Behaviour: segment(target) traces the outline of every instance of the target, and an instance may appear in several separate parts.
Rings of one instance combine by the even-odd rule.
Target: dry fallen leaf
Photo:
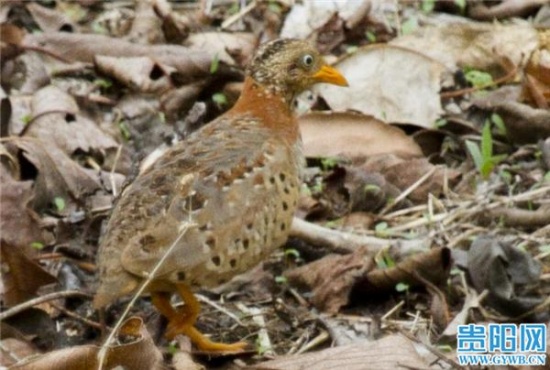
[[[345,89],[325,84],[321,84],[315,88],[331,108],[338,111],[349,110],[354,110],[371,115],[386,122],[409,123],[424,127],[432,128],[435,122],[443,112],[439,97],[441,75],[444,70],[443,65],[433,59],[418,52],[401,47],[386,45],[375,45],[360,48],[353,53],[346,56],[334,65],[339,69],[349,82],[349,87]]]
[[[419,146],[400,129],[386,124],[375,118],[355,113],[316,113],[305,114],[299,118],[299,123],[306,157],[330,157],[345,156],[352,159],[366,157],[384,153],[390,153],[400,155],[404,157],[419,157],[423,155]]]
[[[340,308],[348,304],[349,300],[349,295],[356,282],[368,272],[373,266],[372,259],[367,257],[367,251],[364,249],[359,249],[352,254],[343,256],[337,255],[329,255],[319,260],[286,272],[285,274],[290,284],[305,288],[313,292],[312,297],[313,304],[319,309],[331,314],[337,313]]]
[[[117,142],[110,136],[101,130],[95,122],[80,114],[78,106],[74,98],[55,86],[50,85],[34,93],[31,105],[32,111],[32,121],[27,124],[25,136],[36,137],[45,147],[56,146],[62,150],[68,155],[72,155],[77,150],[87,153],[94,151],[102,152],[118,147]]]
[[[22,246],[16,246],[2,241],[0,250],[1,254],[2,268],[3,273],[1,275],[3,291],[1,293],[3,305],[10,307],[25,301],[34,297],[36,292],[41,286],[53,283],[57,281],[54,277],[47,272],[27,255],[30,251],[30,247]]]
[[[289,356],[262,363],[255,366],[247,367],[248,370],[261,370],[265,369],[276,370],[300,370],[304,369],[327,370],[393,370],[401,368],[406,364],[407,368],[422,369],[429,368],[428,362],[424,361],[415,348],[415,344],[403,336],[394,334],[373,342],[369,341],[331,348],[316,352],[293,356]]]
[[[74,199],[80,199],[86,194],[90,194],[100,188],[99,177],[93,177],[80,166],[54,145],[50,145],[47,149],[39,140],[32,138],[14,138],[8,141],[22,151],[22,155],[35,167],[38,172],[36,176],[35,185],[35,196],[32,203],[34,209],[47,209],[51,207],[56,198],[63,198],[64,203],[68,204]],[[58,207],[57,212],[61,214],[66,214],[70,211],[70,207]]]
[[[2,230],[1,238],[3,242],[19,246],[30,247],[33,242],[39,242],[44,243],[44,238],[41,231],[40,224],[40,216],[29,207],[34,193],[32,181],[17,181],[1,166],[0,171],[1,190],[0,205],[2,216],[0,219],[0,230]]]
[[[485,302],[503,314],[511,316],[518,316],[531,310],[544,301],[538,288],[541,281],[539,279],[542,267],[540,263],[532,258],[530,254],[507,243],[503,243],[493,237],[478,237],[472,244],[468,253],[468,272],[475,288],[479,293],[487,289],[489,293]]]
[[[104,365],[104,369],[113,369],[118,367],[122,368],[140,370],[150,370],[161,369],[162,355],[159,349],[155,346],[154,342],[143,323],[141,319],[134,317],[126,321],[118,334],[118,338],[121,344],[113,345],[109,350]],[[39,356],[34,356],[15,365],[11,369],[39,370],[62,369],[97,370],[98,366],[98,347],[94,345],[82,345],[49,352]]]

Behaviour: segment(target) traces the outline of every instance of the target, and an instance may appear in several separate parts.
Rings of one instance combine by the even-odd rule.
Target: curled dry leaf
[[[499,19],[513,17],[522,17],[527,15],[549,2],[546,0],[506,0],[499,3],[493,4],[489,7],[482,2],[472,2],[468,8],[468,16],[474,19],[492,21],[495,19]]]
[[[400,47],[387,45],[375,45],[360,48],[355,52],[348,55],[335,64],[349,82],[349,87],[344,89],[322,84],[315,88],[333,110],[354,110],[371,115],[386,122],[412,123],[419,126],[431,128],[443,112],[439,97],[441,75],[444,69],[442,64],[419,52]]]
[[[71,32],[76,31],[76,26],[65,14],[59,11],[43,6],[38,3],[26,3],[26,8],[30,13],[42,31],[47,32],[57,32],[55,31]]]
[[[118,339],[121,344],[110,347],[108,351],[103,369],[113,369],[118,367],[128,369],[142,370],[161,369],[162,355],[148,332],[141,319],[134,317],[126,321],[118,334]],[[98,366],[98,347],[94,345],[83,345],[50,352],[39,356],[34,356],[15,365],[12,369],[38,370],[65,369],[97,370]]]
[[[545,109],[536,109],[524,104],[513,102],[504,102],[496,107],[496,111],[502,118],[505,124],[507,137],[513,142],[518,144],[535,143],[542,139],[550,136],[550,111]]]
[[[251,33],[237,32],[233,33],[219,32],[205,32],[192,34],[183,44],[191,50],[197,52],[208,50],[211,54],[215,55],[217,59],[231,65],[236,61],[241,65],[247,62],[251,57],[257,45],[257,38]]]
[[[458,177],[460,173],[456,170],[450,169],[440,166],[435,166],[429,162],[426,158],[403,159],[393,155],[380,155],[368,159],[361,168],[369,173],[378,173],[382,174],[388,183],[396,187],[402,191],[406,190],[431,171],[434,173],[424,181],[414,188],[406,198],[415,203],[422,203],[426,201],[429,195],[439,196],[443,190],[445,182],[454,182]]]
[[[11,307],[34,297],[38,289],[42,286],[56,282],[56,279],[30,258],[29,254],[31,250],[29,246],[18,246],[5,242],[3,239],[0,250],[1,253],[2,275],[1,275],[3,291],[1,293],[1,300],[5,306]]]
[[[96,123],[80,114],[78,106],[74,98],[57,87],[51,85],[36,92],[32,100],[31,106],[33,120],[28,123],[25,136],[34,137],[42,142],[42,145],[49,146],[55,145],[68,155],[72,155],[75,151],[80,150],[86,153],[93,151],[105,152],[106,150],[116,148],[118,145],[115,140],[100,129]]]
[[[50,207],[55,198],[63,197],[65,204],[74,199],[81,199],[86,194],[90,194],[101,187],[97,177],[93,177],[75,162],[70,159],[66,154],[54,145],[50,145],[47,149],[42,142],[33,138],[13,138],[8,142],[14,145],[23,152],[23,156],[35,167],[38,172],[35,182],[35,195],[32,202],[34,209],[44,209]],[[62,209],[58,209],[58,212],[65,214],[69,212],[69,206]]]
[[[340,308],[348,304],[349,300],[349,295],[356,282],[374,267],[372,260],[367,257],[367,251],[363,248],[359,248],[353,253],[345,256],[335,255],[329,255],[319,260],[286,272],[285,275],[290,283],[306,289],[312,291],[312,302],[319,309],[331,314],[337,313]]]
[[[94,63],[100,72],[115,79],[124,85],[135,91],[146,93],[157,93],[165,91],[174,87],[169,74],[175,70],[172,68],[158,64],[151,57],[130,57],[132,58],[101,56],[99,55],[95,57]]]
[[[23,46],[39,46],[72,62],[78,61],[92,64],[97,55],[116,57],[147,57],[153,55],[158,63],[176,68],[182,74],[192,81],[211,75],[210,69],[213,61],[216,57],[216,51],[208,49],[194,50],[192,51],[188,48],[176,45],[141,45],[122,40],[101,35],[87,34],[53,33],[48,34],[37,34],[27,35],[23,42]],[[227,72],[221,62],[218,73]]]
[[[355,292],[362,296],[386,294],[395,290],[395,286],[399,283],[404,283],[413,286],[424,286],[426,281],[434,285],[440,285],[445,283],[448,277],[451,266],[451,256],[450,249],[446,248],[434,248],[427,252],[416,254],[411,256],[400,262],[394,267],[383,269],[378,269],[371,271],[362,279],[357,281],[355,288]]]
[[[2,167],[0,170],[0,176],[2,196],[0,198],[0,207],[1,211],[0,224],[1,236],[2,242],[19,246],[30,247],[32,242],[39,242],[43,243],[45,241],[40,228],[40,217],[31,209],[29,205],[33,197],[32,181],[17,181]]]
[[[514,317],[524,314],[543,302],[544,298],[540,296],[539,288],[540,282],[541,266],[539,262],[533,259],[529,253],[507,243],[503,243],[491,237],[479,237],[472,244],[468,253],[468,273],[476,290],[480,293],[485,290],[489,292],[485,302],[503,314]],[[539,319],[548,320],[547,314]]]
[[[157,15],[154,9],[154,1],[137,1],[135,8],[135,15],[129,32],[126,38],[131,42],[145,45],[150,44],[156,44],[165,42],[161,27],[162,21]]]
[[[376,118],[354,113],[311,113],[298,118],[303,141],[305,156],[310,157],[330,157],[345,156],[352,159],[362,158],[384,153],[390,153],[410,157],[417,157],[422,156],[422,151],[418,145],[400,129],[386,124]]]

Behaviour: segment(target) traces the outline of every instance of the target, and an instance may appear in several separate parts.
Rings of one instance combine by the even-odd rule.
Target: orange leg
[[[232,344],[219,343],[211,341],[196,329],[194,325],[198,317],[200,310],[200,304],[191,291],[186,285],[182,284],[177,285],[178,292],[185,303],[182,309],[177,311],[172,307],[169,300],[169,296],[161,293],[152,293],[152,303],[156,306],[160,313],[166,317],[169,321],[166,336],[169,340],[179,334],[183,334],[189,337],[194,344],[201,350],[207,352],[242,352],[247,345],[247,342],[239,342]]]

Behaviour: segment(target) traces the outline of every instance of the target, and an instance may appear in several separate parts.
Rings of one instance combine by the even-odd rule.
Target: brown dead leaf
[[[393,370],[402,368],[405,363],[408,368],[423,369],[428,368],[429,364],[424,360],[415,349],[416,345],[403,336],[394,334],[373,342],[369,341],[326,349],[321,351],[292,356],[283,357],[246,368],[246,370],[261,370],[265,369],[276,370],[300,370],[304,369],[327,370]]]
[[[529,253],[513,246],[509,243],[504,243],[492,237],[478,237],[472,244],[468,253],[468,272],[475,288],[479,293],[485,290],[489,292],[485,302],[503,314],[511,316],[518,316],[529,311],[542,302],[543,298],[538,290],[540,282],[541,264],[531,257]]]
[[[212,62],[216,57],[215,50],[206,49],[194,50],[177,45],[143,45],[101,35],[91,34],[49,33],[27,35],[23,42],[23,46],[39,46],[54,54],[63,56],[66,60],[74,62],[78,61],[93,64],[95,56],[126,57],[148,57],[153,55],[158,63],[176,68],[182,75],[187,77],[189,83],[212,75],[210,69]],[[225,63],[220,63],[216,76],[222,74],[230,72]]]
[[[50,208],[56,197],[61,197],[67,203],[75,199],[81,199],[86,194],[90,194],[101,187],[97,177],[93,177],[75,162],[70,159],[66,154],[54,145],[50,145],[47,150],[43,143],[33,138],[12,138],[9,143],[15,145],[18,149],[22,150],[22,155],[35,167],[38,172],[35,182],[35,196],[32,202],[34,209],[45,209]],[[62,209],[56,209],[61,214],[67,214],[71,211],[69,206]]]
[[[505,0],[498,3],[490,4],[490,7],[481,2],[473,2],[468,8],[468,16],[474,19],[481,20],[492,21],[496,19],[500,19],[514,17],[522,17],[528,15],[548,2],[547,0]]]
[[[53,283],[57,281],[54,277],[47,272],[38,264],[31,259],[27,254],[31,248],[20,247],[0,240],[1,243],[0,248],[3,272],[1,276],[3,289],[2,296],[3,305],[10,307],[18,304],[34,297],[36,292],[41,286]]]
[[[312,302],[317,308],[330,314],[334,314],[338,312],[340,308],[348,304],[349,300],[349,295],[357,280],[363,277],[373,266],[372,259],[367,257],[367,251],[364,249],[358,249],[353,253],[345,256],[335,255],[329,255],[319,260],[289,271],[284,274],[290,283],[312,291]]]
[[[496,111],[502,118],[506,127],[507,138],[517,144],[535,143],[540,140],[550,136],[550,111],[545,109],[536,109],[524,104],[513,102],[504,102],[496,107]]]
[[[451,257],[449,248],[434,248],[427,252],[415,254],[398,263],[395,267],[384,269],[378,269],[371,271],[362,279],[358,281],[354,291],[363,296],[382,294],[386,294],[395,290],[395,286],[399,283],[404,283],[413,286],[423,286],[425,280],[436,286],[445,283],[450,271],[451,263]]]
[[[88,153],[93,151],[104,152],[109,149],[113,149],[118,146],[117,142],[110,136],[101,130],[96,123],[80,114],[78,106],[74,98],[55,86],[51,85],[36,92],[32,100],[32,121],[28,123],[25,136],[34,137],[41,141],[43,146],[50,146],[54,145],[64,151],[67,155],[71,155],[78,150]]]
[[[349,87],[344,89],[325,84],[320,84],[315,88],[331,108],[338,111],[355,110],[370,115],[385,122],[409,123],[423,127],[432,128],[435,122],[443,112],[440,101],[440,80],[444,67],[438,62],[416,51],[394,46],[383,44],[359,48],[356,52],[346,56],[334,65],[345,76],[349,83]]]
[[[29,207],[34,193],[32,181],[17,181],[10,175],[3,165],[0,169],[1,193],[0,202],[1,215],[0,220],[1,239],[6,243],[19,246],[30,247],[32,242],[45,242],[40,226],[40,217]]]
[[[134,43],[147,45],[148,44],[160,44],[165,42],[161,27],[162,22],[157,15],[154,9],[154,5],[155,1],[137,1],[135,8],[135,15],[129,32],[127,36],[128,40]]]
[[[30,3],[25,6],[42,31],[49,32],[58,32],[56,31],[71,32],[76,31],[76,26],[65,14],[59,11],[48,8],[37,3]]]
[[[146,93],[160,93],[174,87],[170,77],[170,73],[175,69],[156,63],[151,57],[112,57],[99,55],[95,57],[94,63],[99,72],[111,77],[128,87],[134,91]]]
[[[2,23],[0,26],[0,34],[2,35],[2,39],[0,41],[0,54],[2,55],[1,62],[2,67],[7,61],[12,59],[21,53],[21,45],[24,39],[25,35],[25,31],[21,28],[9,23]]]
[[[459,173],[458,171],[439,166],[434,166],[425,158],[402,159],[392,155],[382,155],[369,158],[361,168],[370,173],[377,172],[383,175],[386,181],[402,191],[406,190],[429,172],[434,171],[432,175],[413,190],[406,198],[415,203],[424,203],[428,198],[429,194],[439,196],[443,190],[445,180],[452,181],[458,177]]]
[[[383,153],[391,153],[408,157],[422,156],[422,152],[416,143],[401,130],[368,116],[352,113],[310,113],[299,118],[300,129],[304,145],[304,152],[307,157],[334,157],[342,155],[351,158],[362,158]]]
[[[3,334],[3,338],[0,342],[0,366],[8,367],[16,363],[19,359],[24,358],[28,356],[34,355],[38,353],[37,349],[33,346],[27,341],[23,339],[13,338],[6,338]]]
[[[113,369],[117,367],[139,370],[148,370],[161,369],[162,358],[162,354],[156,346],[141,319],[135,317],[127,320],[118,335],[119,342],[120,344],[112,346],[108,351],[104,365],[104,369]],[[97,370],[98,366],[98,347],[94,345],[83,345],[54,351],[22,361],[10,369],[40,370],[63,369]]]
[[[187,46],[191,51],[198,52],[207,50],[217,56],[218,59],[228,64],[233,64],[235,60],[241,65],[247,62],[251,57],[257,45],[257,39],[255,35],[251,33],[237,32],[232,33],[222,32],[204,32],[192,34],[185,42],[183,46]]]

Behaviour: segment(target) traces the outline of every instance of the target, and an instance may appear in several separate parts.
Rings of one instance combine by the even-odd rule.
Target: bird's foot
[[[240,342],[229,344],[214,342],[209,339],[201,333],[193,326],[188,323],[189,319],[184,316],[169,322],[166,332],[166,336],[169,340],[173,339],[176,335],[181,334],[188,336],[190,338],[191,342],[195,344],[199,350],[206,352],[221,353],[239,353],[244,351],[248,344],[245,342]]]

